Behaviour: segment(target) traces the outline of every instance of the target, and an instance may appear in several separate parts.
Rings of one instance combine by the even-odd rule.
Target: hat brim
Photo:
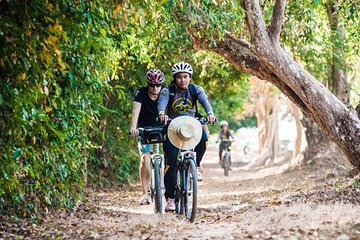
[[[188,150],[192,149],[196,147],[200,141],[202,136],[202,127],[200,122],[193,117],[189,116],[179,116],[171,121],[168,128],[167,134],[170,141],[174,146],[180,149]],[[178,134],[177,129],[184,123],[191,124],[194,128],[194,135],[191,139],[187,140],[182,139]]]

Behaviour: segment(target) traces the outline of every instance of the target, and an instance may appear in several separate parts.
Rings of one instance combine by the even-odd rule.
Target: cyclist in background
[[[158,120],[158,116],[157,105],[159,94],[163,86],[162,85],[165,79],[164,74],[161,70],[151,69],[146,73],[147,86],[141,88],[137,90],[134,98],[133,105],[130,127],[130,134],[134,137],[138,137],[139,133],[137,129],[138,127],[157,126],[163,126]],[[139,201],[140,205],[150,204],[150,199],[149,190],[151,177],[150,172],[150,158],[152,149],[150,144],[142,144],[139,138],[138,144],[140,155],[140,165],[139,172],[142,189],[143,194]]]
[[[220,122],[220,126],[221,130],[218,133],[217,141],[215,142],[219,142],[220,140],[219,149],[219,162],[222,166],[223,162],[223,158],[222,154],[227,145],[229,141],[234,140],[234,137],[231,130],[228,127],[228,122],[223,120],[223,121]],[[227,141],[227,143],[224,142]]]
[[[215,117],[211,106],[203,88],[197,85],[190,83],[193,73],[192,66],[188,63],[184,62],[180,62],[173,65],[171,69],[172,73],[174,79],[170,85],[162,89],[158,101],[158,111],[161,122],[165,123],[166,125],[169,118],[173,119],[179,116],[190,116],[195,117],[197,112],[197,102],[199,102],[204,108],[207,114],[207,120],[211,123],[215,122]],[[167,200],[166,211],[175,211],[175,203],[174,194],[176,182],[174,180],[177,156],[179,149],[172,145],[168,138],[167,138],[163,144],[165,155],[167,160],[167,164],[169,167],[164,177],[165,187],[166,188],[165,195]],[[207,134],[203,128],[201,142],[195,147],[197,166],[199,169],[202,158],[205,152],[208,139]],[[202,175],[198,169],[198,180],[202,181]]]

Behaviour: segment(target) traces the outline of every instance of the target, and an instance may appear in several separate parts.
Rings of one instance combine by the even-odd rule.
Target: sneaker
[[[175,211],[175,199],[168,198],[167,200],[167,204],[165,208],[165,210],[166,212],[171,211]]]
[[[197,169],[197,175],[198,181],[202,181],[203,179],[203,177],[200,171],[199,166]]]
[[[148,194],[144,194],[139,200],[139,204],[142,205],[149,205],[150,203],[150,196]]]

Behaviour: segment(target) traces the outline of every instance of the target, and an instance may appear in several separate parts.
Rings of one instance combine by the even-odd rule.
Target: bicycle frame
[[[230,155],[231,149],[231,145],[233,141],[231,141],[225,140],[227,141],[222,141],[222,143],[226,144],[226,145],[223,150],[223,153],[221,154],[225,155],[225,153],[229,153]]]
[[[151,198],[154,203],[155,209],[155,213],[159,212],[159,214],[163,212],[162,204],[163,194],[165,190],[164,179],[164,165],[165,158],[164,160],[164,155],[160,153],[160,144],[163,138],[162,135],[161,128],[157,127],[152,128],[138,128],[139,132],[139,136],[142,144],[151,144],[152,150],[150,157],[150,174],[151,178],[150,187],[150,192]]]
[[[183,191],[183,192],[187,190],[187,187],[185,181],[185,170],[186,164],[185,166],[186,161],[194,161],[196,164],[195,159],[196,161],[196,152],[194,151],[188,150],[184,151],[180,150],[178,156],[177,167],[180,167],[181,171],[182,171],[180,176],[181,182],[181,186],[180,186]]]
[[[222,163],[221,165],[224,170],[224,175],[227,176],[229,175],[229,173],[231,162],[231,152],[230,154],[231,149],[232,148],[230,148],[233,141],[227,140],[223,140],[222,142],[224,149],[223,147],[222,158]]]
[[[165,188],[164,183],[164,167],[165,169],[164,160],[164,155],[160,153],[160,144],[158,143],[154,143],[156,144],[152,144],[152,153],[150,157],[151,163],[150,165],[151,169],[151,186],[152,194],[153,194],[155,187],[155,183],[154,179],[155,179],[154,165],[157,164],[160,166],[161,185],[161,188],[164,193]]]
[[[175,196],[176,208],[176,214],[185,214],[186,218],[192,222],[195,220],[197,201],[197,171],[195,167],[196,165],[196,152],[192,150],[180,150],[178,154],[175,177],[176,179],[176,188],[175,186],[176,192]],[[193,174],[191,178],[190,176],[190,181],[194,182],[188,186],[188,180],[187,174],[190,170],[186,168],[191,166],[193,166]],[[189,201],[192,197],[196,198],[191,201],[193,202],[190,207]],[[192,185],[194,189],[189,189]]]

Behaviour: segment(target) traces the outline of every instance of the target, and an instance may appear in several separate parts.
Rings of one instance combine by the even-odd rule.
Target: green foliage
[[[352,186],[357,189],[360,189],[360,180],[359,179],[356,179],[352,182]]]
[[[349,72],[358,63],[359,45],[360,35],[358,29],[360,25],[359,17],[359,11],[360,5],[354,2],[340,1],[332,2],[324,1],[321,5],[319,1],[301,3],[296,1],[292,1],[287,4],[285,16],[285,20],[281,37],[283,42],[292,52],[296,60],[300,60],[311,73],[318,79],[325,83],[332,82],[332,69],[331,67],[333,59],[337,62],[338,67],[345,68],[338,65],[342,63],[336,59],[340,57],[334,48],[341,49],[345,54]],[[327,4],[334,4],[336,10],[334,16],[338,21],[338,26],[346,32],[344,40],[339,36],[339,32],[335,31],[331,31],[326,8]]]
[[[21,1],[1,2],[0,31],[0,41],[2,46],[0,53],[1,82],[0,123],[0,151],[1,155],[0,166],[0,211],[10,210],[25,213],[36,213],[45,206],[62,206],[71,207],[74,201],[81,196],[84,185],[83,177],[86,172],[86,160],[92,155],[91,140],[96,123],[103,109],[103,94],[110,89],[109,78],[117,67],[117,53],[110,34],[112,12],[107,3],[80,1],[76,3],[69,1],[59,1],[53,4],[43,1],[25,3]]]

